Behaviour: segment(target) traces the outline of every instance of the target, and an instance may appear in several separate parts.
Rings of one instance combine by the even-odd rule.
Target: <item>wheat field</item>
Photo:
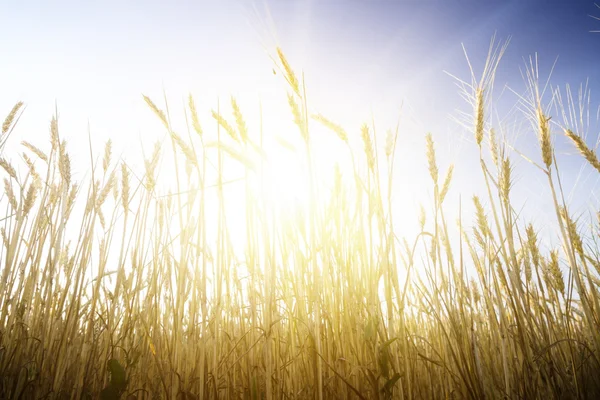
[[[96,155],[85,180],[74,182],[67,138],[62,136],[58,116],[51,117],[48,142],[22,143],[22,155],[3,152],[8,140],[19,142],[18,122],[25,106],[17,102],[2,124],[0,171],[3,181],[0,265],[0,399],[592,399],[600,397],[600,273],[599,220],[575,217],[564,199],[553,137],[563,134],[591,167],[600,172],[600,160],[578,130],[577,120],[569,127],[550,119],[533,63],[527,73],[528,93],[525,109],[539,143],[537,158],[530,160],[549,187],[557,229],[542,236],[554,235],[555,248],[548,249],[539,230],[519,213],[522,205],[511,202],[516,154],[490,123],[490,92],[505,46],[495,46],[481,75],[461,84],[472,113],[468,122],[473,147],[478,147],[484,188],[480,193],[457,193],[452,190],[453,165],[438,165],[433,137],[424,132],[423,167],[428,170],[431,205],[412,211],[420,230],[410,237],[401,237],[392,221],[397,209],[394,160],[402,139],[397,130],[380,133],[369,122],[360,127],[344,127],[311,109],[304,80],[278,48],[273,56],[295,131],[284,132],[302,144],[293,149],[300,172],[296,182],[308,198],[285,211],[274,206],[263,185],[268,156],[261,143],[269,133],[248,124],[235,98],[210,111],[211,119],[202,119],[190,94],[185,113],[176,113],[145,95],[149,117],[163,127],[168,139],[145,156],[145,169],[136,171],[124,160],[114,160],[110,142]],[[346,150],[352,162],[346,167],[322,171],[314,156],[314,129],[325,128]],[[447,210],[448,197],[461,198],[474,212],[453,220],[457,210]],[[231,167],[238,173],[237,192],[228,191]],[[184,119],[187,132],[176,132],[170,119]],[[243,224],[231,225],[230,209],[239,210]],[[161,184],[168,168],[170,188]],[[234,234],[243,238],[241,244],[231,239]]]

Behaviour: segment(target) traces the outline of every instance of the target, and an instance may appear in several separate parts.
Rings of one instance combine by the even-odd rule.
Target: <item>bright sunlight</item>
[[[0,5],[0,35],[4,36],[0,108],[5,115],[0,133],[0,173],[2,182],[0,230],[0,399],[202,400],[231,399],[591,399],[600,398],[600,231],[598,134],[600,105],[591,94],[600,88],[598,36],[592,36],[594,3],[526,1],[447,2],[357,1],[241,1],[107,2],[19,3]]]

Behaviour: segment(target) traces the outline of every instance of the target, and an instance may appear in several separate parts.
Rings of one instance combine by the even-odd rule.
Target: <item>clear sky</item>
[[[18,99],[28,106],[8,149],[17,149],[21,138],[40,143],[48,137],[48,124],[57,103],[62,130],[76,154],[75,173],[81,177],[87,169],[87,127],[89,122],[94,146],[101,146],[108,137],[114,141],[116,152],[131,161],[140,155],[140,145],[149,150],[162,131],[141,99],[142,92],[162,103],[162,91],[166,92],[174,119],[183,122],[182,101],[190,91],[195,95],[205,123],[210,124],[210,108],[216,108],[218,95],[225,104],[231,95],[238,97],[243,109],[256,116],[259,98],[273,115],[286,114],[285,89],[280,76],[273,76],[269,56],[279,44],[297,70],[304,71],[311,108],[341,123],[358,138],[360,124],[374,119],[381,128],[379,142],[384,143],[384,131],[402,118],[400,182],[412,193],[423,176],[414,174],[410,164],[419,163],[419,169],[425,171],[424,136],[429,130],[435,134],[442,170],[455,161],[456,184],[468,199],[477,189],[469,170],[477,167],[476,148],[470,134],[452,120],[459,110],[470,111],[448,73],[469,80],[469,71],[461,45],[465,46],[476,72],[480,72],[493,34],[499,41],[512,38],[497,75],[496,85],[498,113],[508,116],[508,136],[518,149],[535,160],[541,159],[535,145],[535,135],[514,106],[525,89],[521,72],[528,57],[537,53],[543,81],[557,61],[550,82],[556,85],[572,84],[574,91],[587,80],[591,93],[591,127],[584,132],[590,145],[596,145],[598,130],[596,116],[600,86],[600,33],[590,33],[600,26],[590,15],[600,16],[600,10],[590,0],[302,0],[122,1],[5,1],[0,3],[0,110],[6,114]],[[573,202],[579,211],[597,207],[597,175],[583,164],[557,130],[554,135],[568,193],[575,186]],[[529,203],[547,188],[542,175],[514,154],[517,165],[516,196]],[[532,211],[532,218],[544,219],[545,202]]]

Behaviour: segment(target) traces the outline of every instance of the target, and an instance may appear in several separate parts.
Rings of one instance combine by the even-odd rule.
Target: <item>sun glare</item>
[[[355,399],[483,399],[600,398],[600,256],[597,196],[583,168],[599,173],[600,163],[591,135],[589,98],[577,109],[569,89],[564,104],[552,83],[544,96],[532,62],[525,92],[505,116],[495,97],[511,91],[493,81],[505,47],[492,42],[465,62],[463,73],[446,77],[442,70],[455,68],[453,52],[462,57],[459,38],[474,47],[500,19],[482,17],[493,9],[506,15],[525,7],[536,13],[533,21],[499,26],[524,25],[528,38],[553,19],[539,17],[553,7],[526,7],[516,0],[500,9],[489,2],[423,4],[407,1],[315,1],[237,0],[127,3],[110,1],[73,3],[70,7],[13,4],[0,11],[0,27],[9,46],[3,46],[5,80],[0,107],[4,117],[0,138],[0,301],[0,399]],[[525,149],[507,139],[522,127],[531,139]],[[561,23],[560,37],[582,24]],[[578,67],[598,64],[577,55]],[[576,205],[586,202],[591,212],[583,216]],[[580,181],[579,196],[565,189]],[[446,122],[458,106],[457,121]],[[29,89],[16,96],[20,84]]]

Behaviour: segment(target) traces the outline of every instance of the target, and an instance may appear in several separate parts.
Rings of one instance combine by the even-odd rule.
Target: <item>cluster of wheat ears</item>
[[[4,186],[0,255],[0,399],[156,399],[392,399],[470,398],[481,399],[597,398],[600,394],[600,247],[594,246],[598,231],[598,221],[577,222],[563,198],[551,135],[565,134],[591,166],[600,172],[600,161],[575,128],[551,122],[539,90],[535,65],[528,71],[529,95],[525,104],[540,143],[539,173],[545,176],[553,201],[560,247],[549,250],[541,244],[536,228],[520,217],[511,204],[513,165],[504,141],[496,135],[487,114],[494,74],[505,45],[492,48],[481,77],[461,86],[472,108],[472,146],[478,146],[484,191],[472,198],[475,216],[461,216],[458,239],[451,237],[443,206],[451,185],[453,167],[441,174],[432,137],[427,135],[425,152],[433,195],[431,211],[420,215],[420,233],[412,238],[398,238],[391,220],[396,207],[392,198],[397,131],[388,133],[383,151],[378,151],[373,128],[365,124],[360,131],[361,149],[350,145],[349,134],[340,125],[309,111],[304,84],[278,48],[275,60],[288,89],[287,100],[300,142],[305,177],[312,201],[290,218],[274,213],[263,196],[251,187],[262,166],[261,130],[248,128],[236,99],[231,100],[232,117],[213,110],[213,130],[198,115],[192,95],[186,110],[187,136],[175,133],[167,113],[147,97],[143,98],[168,133],[175,176],[173,193],[160,193],[160,146],[147,158],[142,175],[122,161],[114,162],[109,142],[86,183],[72,180],[70,157],[55,116],[51,120],[49,149],[23,141],[23,154],[1,154],[0,163]],[[315,123],[334,132],[352,155],[353,167],[336,173],[334,190],[323,191],[311,155],[311,127]],[[244,172],[245,239],[242,257],[233,251],[227,217],[223,170],[227,161],[239,163]],[[0,144],[2,150],[21,116],[23,103],[17,103],[3,123]],[[77,232],[76,241],[66,240],[68,230]],[[214,227],[207,226],[208,215],[217,219]],[[13,166],[19,157],[24,167]]]

